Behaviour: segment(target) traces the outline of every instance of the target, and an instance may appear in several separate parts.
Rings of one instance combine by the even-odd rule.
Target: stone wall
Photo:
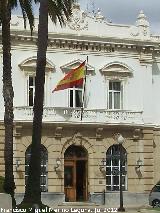
[[[159,130],[154,130],[151,128],[146,128],[140,129],[141,134],[137,137],[134,137],[134,128],[125,128],[121,126],[113,128],[109,127],[105,128],[89,127],[78,126],[78,127],[67,126],[58,128],[54,126],[44,126],[42,134],[42,143],[48,151],[48,194],[53,198],[57,192],[58,201],[62,196],[64,200],[64,154],[66,149],[72,144],[84,146],[88,152],[88,192],[94,201],[98,195],[101,197],[103,192],[106,188],[106,182],[105,175],[100,169],[101,160],[106,157],[106,152],[110,146],[117,143],[113,137],[114,133],[119,132],[124,136],[125,140],[124,147],[127,152],[127,177],[128,181],[127,185],[127,193],[135,194],[143,194],[142,199],[147,195],[155,183],[160,180],[159,165],[160,160],[159,153],[160,147],[159,143],[160,139],[160,135]],[[15,128],[14,133],[14,174],[16,186],[16,193],[24,193],[25,177],[25,153],[27,148],[31,143],[31,133],[32,129],[30,125],[22,125],[21,127]],[[2,124],[0,127],[0,175],[4,176],[4,127]],[[56,161],[57,157],[61,159],[61,163],[60,170],[56,173],[55,171]],[[138,159],[142,159],[142,165],[138,171],[136,168],[136,164]],[[20,158],[20,165],[16,172],[15,165],[15,160]],[[111,200],[113,192],[106,192],[109,200],[110,198]],[[46,195],[44,195],[44,199],[46,199]]]
[[[154,173],[154,184],[156,184],[159,180],[160,182],[160,153],[159,155],[160,151],[160,130],[156,130],[155,132],[154,130],[154,138],[153,143],[154,155],[153,159],[154,165],[153,169]]]
[[[101,172],[99,168],[102,160],[106,156],[106,152],[110,146],[117,143],[113,137],[114,133],[119,132],[124,136],[125,140],[124,147],[127,152],[127,164],[128,192],[137,192],[141,193],[145,192],[149,192],[154,184],[154,178],[155,176],[153,154],[154,156],[153,139],[153,130],[149,129],[144,129],[142,132],[141,130],[142,136],[135,140],[133,136],[134,132],[134,128],[124,128],[122,127],[101,129],[101,131],[95,127],[91,128],[84,128],[83,126],[75,127],[66,127],[57,129],[57,127],[48,127],[43,129],[42,138],[42,143],[48,151],[48,192],[64,192],[64,182],[63,178],[64,168],[64,153],[67,148],[72,144],[79,145],[83,146],[88,152],[88,192],[92,193],[97,192],[102,192],[105,188],[106,182],[105,175]],[[15,148],[14,153],[15,158],[20,158],[21,164],[17,171],[15,171],[15,180],[17,187],[16,192],[18,193],[24,192],[25,160],[25,152],[27,148],[31,142],[31,127],[22,127],[20,135],[15,137]],[[61,159],[62,164],[58,173],[55,172],[54,168],[56,165],[56,161],[57,157]],[[138,159],[142,159],[143,164],[138,172],[136,169],[136,164]]]

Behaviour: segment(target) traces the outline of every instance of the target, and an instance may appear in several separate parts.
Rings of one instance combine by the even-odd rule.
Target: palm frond
[[[10,2],[11,10],[17,8],[18,7],[18,3],[17,0],[10,0]]]
[[[0,0],[0,26],[2,22],[2,2]]]
[[[22,11],[22,13],[24,21],[24,26],[26,29],[26,22],[27,18],[28,18],[31,31],[31,33],[32,33],[34,25],[34,17],[32,7],[32,0],[19,0],[21,9]]]
[[[74,0],[48,0],[49,6],[49,15],[51,19],[56,25],[57,21],[57,18],[61,26],[65,25],[65,21],[67,18],[67,21],[72,13],[72,5],[74,2]]]

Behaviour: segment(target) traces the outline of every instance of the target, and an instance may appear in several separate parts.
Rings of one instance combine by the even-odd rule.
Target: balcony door
[[[87,199],[88,190],[87,185],[87,175],[88,177],[87,170],[87,153],[85,149],[83,147],[79,146],[71,145],[66,151],[64,157],[64,184],[65,200],[69,202],[78,201],[86,201]]]

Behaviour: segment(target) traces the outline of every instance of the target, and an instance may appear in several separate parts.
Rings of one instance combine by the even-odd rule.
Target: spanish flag
[[[65,90],[63,89],[71,88],[75,86],[81,86],[83,85],[83,81],[85,76],[85,60],[84,62],[80,64],[77,68],[73,69],[68,73],[66,75],[62,80],[60,80],[56,87],[52,92],[60,90]]]

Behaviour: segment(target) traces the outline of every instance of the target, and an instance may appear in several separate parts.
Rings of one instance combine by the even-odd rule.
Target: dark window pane
[[[73,107],[73,90],[70,90],[70,107]]]
[[[119,167],[112,167],[112,174],[115,175],[119,175]]]
[[[113,185],[119,185],[119,176],[113,176]]]
[[[125,175],[127,171],[126,170],[125,166],[123,167],[122,168],[122,174],[124,174]]]
[[[25,176],[25,183],[27,183],[28,177],[29,176]]]
[[[46,167],[45,166],[41,166],[41,174],[46,174]]]
[[[114,158],[112,161],[112,165],[115,166],[119,166],[119,158]]]
[[[120,93],[118,92],[114,92],[114,109],[120,109]]]
[[[33,106],[33,88],[29,88],[29,106]]]
[[[29,78],[29,86],[33,86],[33,77],[31,75]]]
[[[76,96],[75,99],[76,106],[74,107],[82,107],[82,91],[80,90],[76,90],[75,93]]]
[[[112,109],[112,94],[113,93],[109,92],[109,109]]]
[[[29,173],[29,165],[25,166],[25,174],[28,175]]]
[[[106,174],[109,175],[111,174],[111,167],[106,167]]]
[[[119,155],[119,145],[115,145],[113,146],[112,147],[112,155]]]
[[[111,185],[111,176],[106,176],[106,183],[107,185]]]
[[[112,82],[109,82],[109,90],[112,90]]]
[[[106,190],[111,191],[111,186],[106,186]]]
[[[107,158],[106,161],[106,166],[111,166],[111,158]]]
[[[40,184],[43,185],[47,184],[46,183],[46,176],[41,176],[40,180]]]
[[[119,191],[119,186],[113,186],[113,191]]]
[[[121,87],[120,89],[120,82],[113,82],[113,90],[120,91]]]
[[[125,185],[125,176],[122,176],[122,185]]]
[[[65,187],[72,186],[73,186],[73,167],[71,166],[65,166],[64,175],[64,185]]]

